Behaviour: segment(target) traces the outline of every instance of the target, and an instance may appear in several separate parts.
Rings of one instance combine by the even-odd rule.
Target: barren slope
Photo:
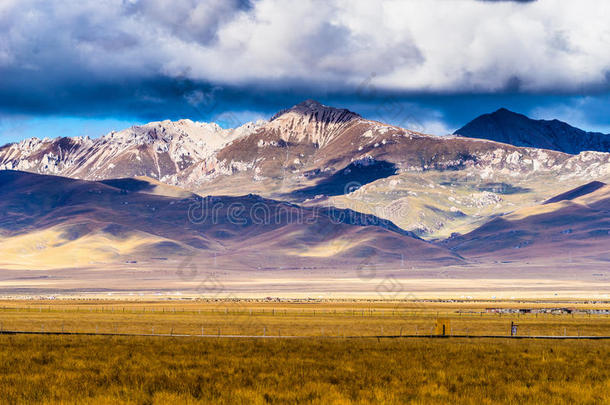
[[[549,202],[531,207],[519,209],[511,213],[498,217],[469,233],[446,241],[446,245],[468,258],[482,258],[497,260],[503,259],[520,260],[528,259],[579,260],[610,262],[610,186],[597,182],[592,184],[586,185]]]
[[[76,267],[139,262],[143,268],[158,261],[175,260],[196,256],[214,263],[218,261],[232,268],[292,268],[357,266],[372,256],[385,263],[398,262],[408,255],[418,262],[430,265],[462,262],[459,257],[445,249],[424,241],[386,221],[370,215],[331,208],[307,208],[250,195],[238,197],[200,197],[184,191],[180,194],[158,192],[158,184],[140,179],[93,182],[4,170],[0,175],[0,188],[3,198],[0,202],[0,268],[47,268]]]

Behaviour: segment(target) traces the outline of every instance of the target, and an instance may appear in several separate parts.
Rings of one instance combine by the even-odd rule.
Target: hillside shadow
[[[116,179],[102,180],[98,182],[119,189],[122,193],[135,192],[150,191],[154,190],[155,186],[149,182],[142,180],[131,178],[125,178],[121,179]]]
[[[479,191],[485,191],[492,192],[498,194],[510,195],[511,194],[518,194],[531,192],[533,190],[530,188],[522,187],[514,185],[508,183],[498,182],[490,182],[481,185],[478,187]]]
[[[396,174],[398,170],[395,164],[385,161],[379,161],[371,159],[351,163],[344,168],[327,177],[320,180],[317,184],[294,191],[286,195],[289,199],[300,201],[313,198],[319,195],[330,196],[334,196],[348,194],[358,189],[364,185]]]

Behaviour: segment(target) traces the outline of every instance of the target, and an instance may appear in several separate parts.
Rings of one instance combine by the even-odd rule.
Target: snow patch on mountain
[[[202,123],[184,119],[174,122],[168,121],[153,122],[119,131],[113,131],[97,139],[91,139],[87,137],[44,139],[31,138],[0,148],[0,170],[22,170],[45,174],[54,174],[92,180],[143,175],[149,176],[172,183],[178,182],[179,174],[193,165],[202,161],[213,160],[216,152],[227,144],[256,130],[262,123],[249,123],[235,129],[223,129],[215,123]]]

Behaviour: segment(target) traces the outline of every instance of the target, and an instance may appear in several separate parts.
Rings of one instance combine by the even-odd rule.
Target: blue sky
[[[610,133],[610,26],[606,21],[610,11],[610,1],[573,2],[554,0],[527,1],[430,1],[262,0],[176,0],[109,0],[105,2],[83,2],[67,0],[2,0],[0,8],[0,144],[29,137],[98,136],[113,130],[155,120],[187,118],[202,121],[216,121],[226,127],[265,117],[310,97],[336,107],[346,107],[366,117],[438,135],[453,131],[480,114],[504,107],[541,119],[557,118],[584,129]]]

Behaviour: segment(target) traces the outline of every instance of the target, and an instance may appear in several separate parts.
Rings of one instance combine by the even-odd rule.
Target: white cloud
[[[251,122],[256,122],[260,120],[267,121],[269,117],[257,111],[245,110],[239,110],[237,111],[225,111],[219,114],[215,115],[212,119],[212,121],[217,123],[225,128],[235,128],[246,123]]]
[[[431,121],[423,121],[422,124],[423,129],[422,132],[428,134],[436,135],[441,136],[452,134],[457,128],[448,127],[446,123],[442,121],[436,120]]]
[[[374,84],[381,88],[408,91],[470,91],[495,92],[510,88],[533,92],[553,90],[579,91],[585,88],[607,85],[610,71],[610,2],[604,0],[576,1],[544,0],[528,3],[431,0],[426,1],[312,0],[260,0],[245,8],[240,1],[131,1],[109,0],[100,2],[26,0],[18,2],[4,1],[0,7],[0,68],[26,69],[46,75],[49,70],[62,81],[78,78],[169,75],[210,81],[217,84],[272,83],[276,86],[314,85],[332,90],[354,87],[374,72]]]

